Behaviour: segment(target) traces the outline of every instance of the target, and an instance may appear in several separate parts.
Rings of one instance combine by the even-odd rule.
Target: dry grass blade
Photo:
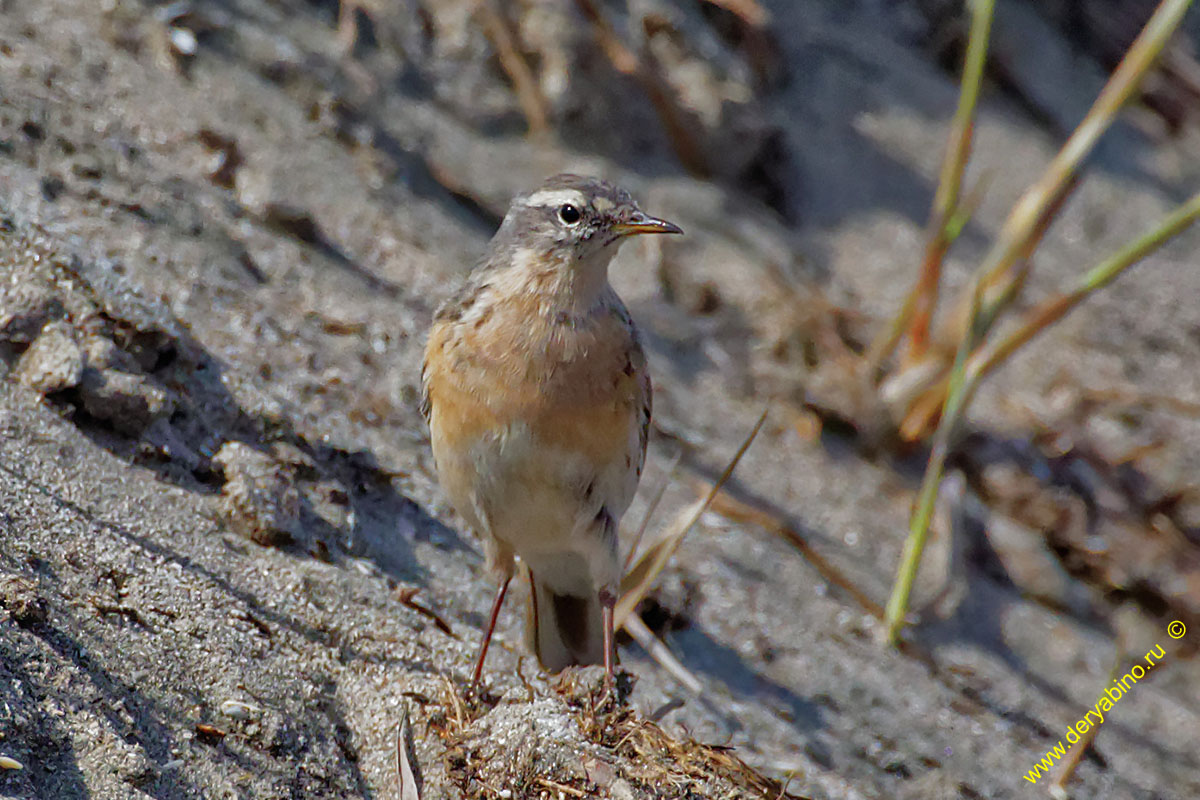
[[[904,441],[913,442],[922,440],[929,430],[933,429],[937,422],[943,405],[949,383],[949,376],[939,367],[937,381],[927,388],[911,403],[905,416],[898,426],[899,437]]]
[[[645,596],[676,550],[683,538],[712,502],[727,481],[764,424],[768,412],[765,408],[753,428],[706,496],[684,509],[658,539],[637,560],[621,581],[621,596],[615,607],[614,621],[619,630]]]
[[[558,792],[560,797],[563,795],[568,795],[582,798],[587,796],[587,793],[576,788],[539,776],[536,780],[538,784],[551,791]]]
[[[1085,389],[1083,394],[1089,401],[1118,408],[1146,407],[1161,408],[1167,411],[1189,417],[1200,418],[1200,402],[1192,402],[1182,398],[1142,390],[1128,391],[1113,389]]]
[[[712,504],[712,510],[734,521],[755,525],[782,538],[798,550],[803,558],[811,564],[824,580],[843,591],[862,607],[864,611],[881,620],[884,615],[884,608],[869,597],[833,565],[813,549],[801,534],[774,512],[755,507],[735,498],[726,492],[719,492]]]
[[[444,690],[454,713],[454,719],[457,730],[461,730],[467,723],[468,717],[461,698],[449,677],[444,674],[440,676],[444,684]]]
[[[1070,797],[1065,788],[1100,729],[1099,725],[1090,727],[1081,737],[1080,741],[1072,745],[1065,759],[1062,760],[1059,773],[1049,787],[1050,794],[1057,799]],[[1126,656],[1127,646],[1126,637],[1118,626],[1115,652],[1109,674],[1105,682],[1106,687],[1119,677],[1121,665]],[[1102,690],[1101,697],[1107,696]]]
[[[400,603],[412,610],[431,620],[439,630],[453,638],[457,638],[449,624],[433,610],[417,602],[414,598],[420,589],[414,587],[404,587],[396,591],[396,596]]]
[[[673,458],[670,466],[664,473],[648,505],[637,530],[629,545],[629,549],[623,564],[623,573],[628,573],[631,563],[639,548],[650,520],[660,503],[682,457],[682,451]]]
[[[645,624],[637,614],[631,614],[624,620],[623,627],[637,643],[670,675],[686,689],[694,695],[700,695],[703,688],[698,678],[673,656],[670,650]]]
[[[549,128],[548,104],[532,71],[517,47],[516,40],[506,19],[493,5],[491,0],[480,0],[476,9],[484,32],[495,47],[500,65],[511,80],[531,135],[544,136]]]
[[[677,549],[683,537],[705,510],[707,504],[704,499],[698,499],[691,504],[681,509],[653,542],[645,550],[621,579],[621,596],[614,610],[614,624],[619,630],[640,602],[645,598],[653,584]]]
[[[1103,725],[1094,725],[1080,735],[1079,741],[1071,745],[1066,757],[1060,763],[1059,772],[1048,788],[1054,798],[1070,798],[1066,787]],[[1114,683],[1123,674],[1122,663],[1127,663],[1130,668],[1139,662],[1141,658],[1133,658],[1130,663],[1125,660],[1131,656],[1125,637],[1118,630],[1116,653],[1108,676],[1105,682],[1105,687]],[[1159,676],[1163,669],[1169,669],[1172,664],[1176,663],[1175,656],[1187,657],[1184,648],[1178,643],[1165,649],[1166,656],[1152,669],[1146,669],[1147,676],[1139,681],[1146,681]],[[1097,699],[1108,697],[1107,693],[1102,689]]]
[[[412,733],[407,706],[404,706],[397,736],[396,766],[399,782],[399,800],[421,800],[420,791],[415,772],[410,763],[410,753],[412,745]]]

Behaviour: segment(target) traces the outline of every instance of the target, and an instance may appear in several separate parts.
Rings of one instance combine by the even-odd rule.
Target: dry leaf
[[[399,800],[421,800],[420,790],[415,773],[409,761],[412,744],[412,735],[407,706],[405,705],[397,736],[397,771],[399,779]]]

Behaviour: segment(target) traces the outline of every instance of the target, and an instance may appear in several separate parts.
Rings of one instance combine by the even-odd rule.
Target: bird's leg
[[[504,577],[497,590],[491,610],[489,620],[482,639],[476,664],[471,683],[471,690],[477,688],[481,680],[484,664],[491,640],[512,576],[510,573]]]
[[[614,631],[614,609],[616,602],[616,596],[610,589],[604,588],[599,591],[599,599],[602,609],[603,624],[605,680],[606,690],[611,694],[614,689],[614,670],[615,654]]]

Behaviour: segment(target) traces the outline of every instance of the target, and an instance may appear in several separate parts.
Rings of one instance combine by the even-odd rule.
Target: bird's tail
[[[537,656],[543,668],[552,672],[557,672],[571,665],[604,664],[604,640],[602,611],[597,592],[579,596],[557,593],[541,582],[529,571],[531,588],[526,625],[526,636],[529,647]]]

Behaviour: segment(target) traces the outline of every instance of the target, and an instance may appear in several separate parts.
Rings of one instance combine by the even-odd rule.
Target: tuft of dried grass
[[[508,706],[494,698],[463,697],[450,679],[445,679],[425,723],[426,732],[438,738],[445,748],[441,759],[445,774],[466,799],[485,800],[508,797],[564,796],[569,797],[607,796],[618,784],[638,796],[680,800],[697,797],[758,798],[765,800],[812,800],[788,791],[788,785],[763,775],[741,759],[731,747],[707,744],[670,734],[655,723],[639,716],[625,701],[634,683],[629,673],[618,674],[616,694],[608,690],[600,668],[565,670],[553,685],[574,720],[585,746],[570,763],[541,760],[513,741],[489,756],[480,751],[480,724],[488,714]],[[404,722],[397,743],[401,786],[415,785],[420,776],[406,775]]]
[[[704,744],[688,738],[674,737],[655,723],[640,717],[629,706],[614,699],[602,683],[581,681],[579,672],[566,672],[555,687],[573,713],[583,734],[589,741],[611,750],[631,764],[624,777],[654,792],[655,797],[692,797],[694,791],[704,791],[706,796],[770,798],[781,800],[810,800],[788,792],[786,785],[763,775],[738,757],[732,747]]]

